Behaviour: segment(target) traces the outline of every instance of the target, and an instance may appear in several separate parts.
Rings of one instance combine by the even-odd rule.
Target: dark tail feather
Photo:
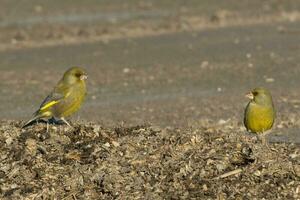
[[[41,117],[38,115],[36,116],[35,116],[24,124],[21,128],[24,128],[28,126],[32,125],[32,123],[33,123],[39,119]]]

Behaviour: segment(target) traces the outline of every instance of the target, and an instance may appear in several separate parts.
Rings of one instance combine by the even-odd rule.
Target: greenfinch
[[[244,117],[244,124],[247,130],[248,131],[254,133],[261,134],[268,130],[272,128],[275,118],[275,111],[273,103],[271,94],[270,93],[267,89],[261,88],[256,88],[246,95],[250,100],[245,110]]]
[[[61,120],[69,126],[71,125],[65,120],[65,117],[69,116],[78,110],[85,98],[86,94],[86,83],[87,75],[83,68],[77,67],[72,67],[66,71],[61,79],[57,84],[52,91],[44,100],[41,104],[38,110],[33,114],[33,118],[26,122],[23,128],[30,124],[34,121],[41,119],[47,119],[52,118]]]

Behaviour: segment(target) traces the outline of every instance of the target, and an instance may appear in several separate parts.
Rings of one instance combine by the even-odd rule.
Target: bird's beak
[[[80,78],[80,80],[85,80],[89,77],[86,75],[81,75]]]
[[[250,92],[246,94],[245,97],[249,98],[251,100],[255,99],[254,98],[254,96],[252,92]]]

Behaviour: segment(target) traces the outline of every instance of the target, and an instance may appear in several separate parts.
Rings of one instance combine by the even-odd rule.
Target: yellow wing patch
[[[64,98],[68,98],[66,97],[70,96],[71,92],[68,92],[65,96]]]
[[[40,111],[44,110],[58,103],[60,101],[50,101],[50,102],[46,104],[41,108],[40,107]]]

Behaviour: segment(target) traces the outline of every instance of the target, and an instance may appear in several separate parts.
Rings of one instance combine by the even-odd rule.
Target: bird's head
[[[272,101],[272,97],[270,93],[267,89],[259,87],[254,89],[250,92],[246,94],[246,97],[250,99],[251,101],[261,105],[273,105]]]
[[[84,69],[83,69],[79,67],[73,67],[69,69],[65,72],[65,73],[63,77],[63,80],[67,82],[68,84],[72,84],[76,82],[85,82],[85,81],[87,78],[88,77]]]

